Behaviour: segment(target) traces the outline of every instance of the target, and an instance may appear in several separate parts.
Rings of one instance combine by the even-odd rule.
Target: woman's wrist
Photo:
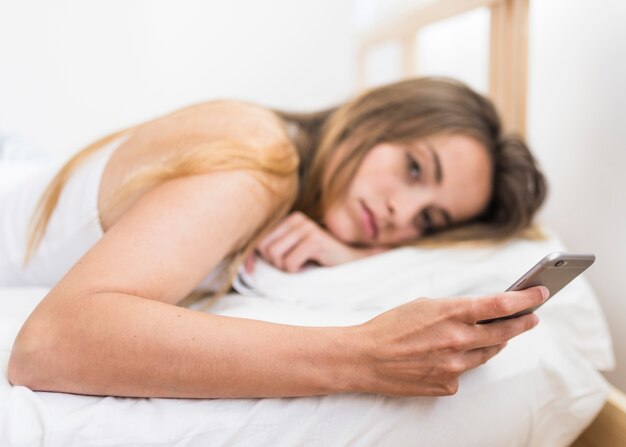
[[[334,346],[335,355],[331,355],[331,361],[328,366],[330,371],[329,375],[330,379],[328,393],[373,392],[370,388],[371,381],[368,364],[369,354],[372,345],[365,333],[361,329],[361,325],[353,326],[328,328],[333,342],[326,346]]]

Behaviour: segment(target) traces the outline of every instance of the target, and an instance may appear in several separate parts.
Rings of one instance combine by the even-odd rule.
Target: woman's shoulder
[[[258,162],[267,164],[270,168],[265,170],[253,169],[254,176],[273,191],[284,191],[276,196],[276,200],[284,200],[285,191],[292,191],[297,180],[298,156],[282,121],[270,110],[253,104],[236,101],[210,101],[189,106],[135,127],[111,157],[104,171],[100,187],[99,200],[103,228],[108,228],[141,196],[151,188],[148,184],[138,187],[113,209],[105,210],[104,203],[107,197],[111,197],[125,185],[128,180],[152,167],[155,174],[162,175],[177,171],[176,177],[198,174],[206,166],[206,172],[215,171],[210,167],[217,164],[237,170],[247,170],[246,166],[259,166]],[[284,175],[271,175],[278,172]]]
[[[236,100],[214,100],[199,103],[185,107],[154,121],[147,123],[146,130],[153,130],[157,128],[183,133],[190,133],[199,134],[212,139],[223,139],[261,146],[273,146],[279,143],[290,143],[287,127],[284,121],[270,109],[253,103]]]
[[[193,104],[129,129],[127,138],[116,151],[111,164],[119,163],[121,167],[120,173],[125,175],[127,171],[152,163],[158,159],[165,159],[187,154],[203,148],[220,146],[231,148],[233,156],[237,154],[236,147],[262,154],[272,159],[289,159],[292,164],[297,163],[298,157],[295,146],[290,137],[285,122],[272,110],[252,103],[230,100],[216,100]]]

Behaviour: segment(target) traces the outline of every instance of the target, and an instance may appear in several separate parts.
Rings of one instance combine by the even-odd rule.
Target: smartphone
[[[595,262],[595,255],[591,254],[579,254],[560,252],[553,252],[542,259],[505,291],[515,291],[524,289],[535,286],[546,286],[550,292],[549,300],[559,291],[579,275]],[[486,320],[482,320],[477,323],[481,324],[518,317],[533,312],[546,302],[539,305],[516,313],[509,316]]]

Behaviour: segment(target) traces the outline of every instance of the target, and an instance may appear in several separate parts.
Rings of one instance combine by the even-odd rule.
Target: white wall
[[[458,78],[483,94],[488,93],[489,29],[490,16],[488,8],[479,8],[467,13],[424,27],[415,38],[416,54],[414,71],[425,76],[429,75],[450,76]],[[395,81],[402,76],[402,50],[398,42],[388,41],[377,45],[366,54],[365,84],[372,86]],[[405,1],[399,7],[404,11],[408,6]],[[416,0],[422,4],[423,0]]]
[[[303,109],[322,107],[344,99],[351,93],[354,66],[352,6],[349,0],[309,0],[296,2],[288,0],[232,0],[220,2],[194,0],[0,0],[0,134],[16,135],[50,151],[73,151],[94,138],[114,130],[194,102],[214,98],[240,98],[272,106]]]
[[[598,259],[586,274],[600,298],[614,338],[618,369],[606,376],[626,392],[626,174],[626,58],[626,2],[619,0],[587,0],[574,2],[566,0],[536,1],[531,1],[528,137],[550,181],[551,190],[547,205],[541,215],[544,221],[556,229],[572,250],[594,252]]]

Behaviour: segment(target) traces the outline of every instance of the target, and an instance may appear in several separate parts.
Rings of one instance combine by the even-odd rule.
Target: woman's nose
[[[389,201],[387,204],[388,218],[390,218],[390,219],[394,217],[395,211],[393,206]]]
[[[386,205],[388,226],[398,229],[406,228],[413,225],[414,220],[425,206],[428,199],[425,194],[417,194],[413,191],[396,194],[388,200]]]

